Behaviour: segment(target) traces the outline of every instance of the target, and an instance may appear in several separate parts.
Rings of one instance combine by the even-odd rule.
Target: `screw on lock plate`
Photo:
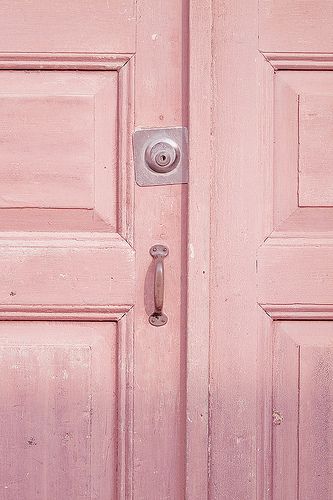
[[[187,129],[183,127],[175,127],[173,128],[165,128],[139,129],[135,131],[133,138],[135,171],[137,184],[141,186],[171,184],[188,183],[188,146]]]

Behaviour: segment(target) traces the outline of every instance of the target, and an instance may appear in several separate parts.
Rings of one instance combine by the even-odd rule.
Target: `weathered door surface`
[[[211,365],[210,406],[211,424],[210,497],[215,499],[238,500],[329,500],[333,498],[333,183],[333,3],[325,0],[248,0],[242,1],[213,2],[213,114],[215,161],[213,172],[212,217],[213,237],[212,242]]]
[[[184,372],[184,290],[181,278],[186,247],[185,232],[186,186],[135,187],[131,140],[135,127],[157,127],[186,126],[183,101],[185,75],[182,45],[186,38],[183,5],[176,0],[157,2],[150,0],[77,0],[65,1],[13,0],[0,3],[0,318],[0,496],[4,500],[59,500],[135,498],[140,499],[181,499],[184,495]],[[153,310],[153,276],[149,248],[158,242],[168,246],[170,252],[166,262],[165,306],[170,321],[160,329],[149,325],[148,316]]]

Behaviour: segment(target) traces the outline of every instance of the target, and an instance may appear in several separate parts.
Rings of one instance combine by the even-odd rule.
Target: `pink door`
[[[212,229],[211,272],[210,448],[210,474],[208,482],[208,497],[217,500],[332,500],[333,494],[333,170],[333,2],[323,0],[244,0],[221,2],[213,0],[211,14],[213,21],[212,109],[213,147],[211,225]]]
[[[145,0],[29,1],[14,0],[0,4],[0,321],[0,498],[4,500],[153,499],[183,499],[185,484],[184,405],[185,311],[186,197],[186,184],[141,187],[135,184],[131,137],[136,127],[186,127],[184,54],[182,48],[187,33],[182,2]],[[153,312],[154,262],[148,250],[155,244],[166,245],[164,310],[169,319],[160,329],[149,324],[149,314]]]

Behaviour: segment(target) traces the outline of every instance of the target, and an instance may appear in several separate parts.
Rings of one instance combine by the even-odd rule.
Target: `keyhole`
[[[145,153],[145,160],[148,166],[154,171],[158,173],[167,173],[174,169],[177,165],[179,161],[180,155],[179,148],[177,144],[170,140],[165,140],[147,146]]]
[[[168,165],[170,163],[171,159],[169,154],[167,153],[169,152],[162,151],[156,155],[155,160],[157,164],[164,167]]]

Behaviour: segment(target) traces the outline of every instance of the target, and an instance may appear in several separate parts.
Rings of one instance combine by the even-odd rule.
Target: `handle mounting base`
[[[149,323],[153,326],[157,327],[159,326],[163,326],[167,323],[168,319],[166,315],[162,312],[163,313],[154,313],[149,316]]]

